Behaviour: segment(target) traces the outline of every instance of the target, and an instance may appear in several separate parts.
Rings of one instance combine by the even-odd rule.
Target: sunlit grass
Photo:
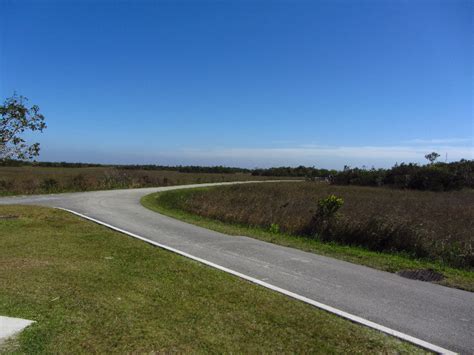
[[[252,204],[239,202],[234,199],[231,203],[225,193],[226,188],[216,187],[181,190],[176,190],[153,194],[146,196],[142,199],[142,204],[146,207],[160,213],[191,223],[223,233],[233,235],[244,235],[281,245],[295,248],[328,256],[390,272],[395,272],[408,269],[432,269],[441,273],[445,276],[444,280],[437,282],[443,285],[467,290],[474,291],[474,272],[464,269],[454,268],[440,262],[414,257],[407,253],[374,252],[362,247],[343,245],[333,242],[324,242],[304,236],[281,232],[277,233],[271,232],[269,228],[258,226],[251,226],[245,223],[229,222],[229,220],[240,221],[237,216],[224,221],[214,218],[206,217],[206,213],[208,204],[213,204],[212,209],[217,215],[226,213],[225,207],[232,203],[240,204],[239,209],[244,217],[248,214],[258,214]],[[246,185],[244,189],[232,188],[241,192],[270,189],[277,190],[285,183],[280,183],[270,186],[252,186]],[[196,196],[200,196],[193,204],[193,214],[186,209],[187,203]],[[287,184],[297,187],[298,183]],[[211,196],[210,200],[205,199],[207,195]],[[225,201],[219,205],[219,200]]]
[[[378,332],[355,324],[290,298],[252,284],[222,272],[79,218],[63,211],[31,206],[0,206],[0,216],[11,216],[0,220],[0,314],[35,320],[16,340],[3,345],[4,352],[33,353],[150,353],[158,352],[317,353],[418,353],[420,349]]]

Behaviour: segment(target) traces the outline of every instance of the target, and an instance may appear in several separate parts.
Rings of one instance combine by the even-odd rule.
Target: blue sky
[[[400,161],[422,162],[425,153],[435,150],[452,160],[463,158],[473,159],[473,5],[471,1],[446,0],[374,1],[258,1],[183,1],[26,1],[0,0],[0,95],[3,99],[16,91],[40,106],[47,119],[48,129],[40,136],[30,137],[42,144],[41,160],[134,163],[228,165],[247,167],[281,165],[312,165],[339,169],[345,165],[389,166]]]

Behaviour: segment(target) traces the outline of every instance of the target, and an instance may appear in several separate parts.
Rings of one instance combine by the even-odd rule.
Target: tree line
[[[220,166],[186,166],[140,165],[108,165],[85,163],[51,162],[34,162],[28,161],[39,155],[40,147],[39,143],[27,144],[22,135],[25,131],[37,131],[41,132],[46,129],[45,118],[40,112],[38,105],[27,106],[28,98],[14,94],[0,106],[0,166],[30,166],[76,168],[93,167],[113,167],[121,169],[138,170],[161,170],[176,171],[186,173],[212,173],[219,174],[250,173],[254,176],[303,177],[309,180],[326,180],[333,184],[340,185],[387,186],[398,188],[439,191],[446,191],[464,188],[474,188],[474,161],[463,159],[457,162],[447,163],[435,162],[440,155],[434,151],[424,156],[430,164],[420,165],[411,163],[396,165],[390,169],[378,169],[350,168],[346,166],[342,171],[315,168],[302,166],[294,167],[275,167],[264,169],[250,169]]]
[[[426,190],[435,191],[444,191],[457,190],[463,188],[474,188],[474,160],[469,160],[461,159],[460,161],[448,163],[444,163],[440,162],[436,163],[433,160],[430,164],[424,165],[420,165],[412,163],[406,164],[397,164],[389,169],[372,169],[350,168],[346,167],[343,171],[340,171],[330,177],[330,183],[337,185],[381,186],[383,186],[406,189]]]

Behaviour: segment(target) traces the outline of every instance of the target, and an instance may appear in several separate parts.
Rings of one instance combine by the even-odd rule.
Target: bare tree
[[[26,106],[27,98],[22,96],[18,96],[15,94],[11,97],[6,99],[3,105],[0,105],[0,160],[13,159],[21,159],[19,160],[31,159],[39,155],[40,146],[38,142],[28,145],[22,137],[22,134],[26,131],[38,131],[42,132],[46,127],[43,115],[39,113],[39,108],[36,104],[29,108]]]

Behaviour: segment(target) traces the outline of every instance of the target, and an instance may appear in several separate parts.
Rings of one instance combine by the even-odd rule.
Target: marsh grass
[[[474,291],[474,274],[472,266],[472,238],[474,207],[472,190],[443,193],[393,190],[389,189],[351,186],[334,186],[321,183],[289,183],[231,186],[170,191],[145,197],[142,201],[145,206],[165,214],[229,234],[246,235],[279,244],[335,257],[387,271],[394,272],[406,269],[429,268],[443,273],[446,277],[440,284]],[[319,200],[332,194],[344,198],[344,204],[338,212],[338,216],[326,235],[308,234],[309,226],[313,223]],[[272,225],[278,225],[279,233],[273,233]]]
[[[346,245],[362,246],[374,251],[405,252],[414,256],[440,261],[455,267],[474,268],[473,238],[474,224],[474,190],[469,190],[441,193],[352,186],[334,186],[323,183],[302,182],[256,185],[225,186],[190,192],[185,199],[179,200],[179,208],[192,213],[226,222],[233,222],[251,226],[269,227],[273,224],[278,224],[282,232],[301,235],[326,241],[332,241]],[[313,234],[314,229],[311,223],[318,211],[318,201],[331,195],[341,197],[344,201],[336,219],[332,219],[329,225],[322,234]]]
[[[222,182],[227,181],[260,180],[269,179],[269,177],[252,176],[248,173],[187,173],[175,171],[161,170],[122,169],[111,167],[82,167],[78,168],[56,167],[22,166],[24,167],[0,167],[0,196],[24,194],[34,194],[68,192],[130,188],[165,186],[198,183]]]

